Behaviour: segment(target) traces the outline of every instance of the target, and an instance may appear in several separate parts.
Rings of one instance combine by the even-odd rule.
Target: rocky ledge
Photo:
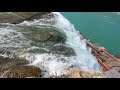
[[[32,20],[41,18],[45,16],[46,15],[48,16],[46,17],[50,16],[50,17],[53,15],[48,12],[0,12],[0,23],[4,23],[17,24],[27,20]],[[51,15],[48,15],[46,14],[50,14]]]
[[[6,67],[2,68],[2,70],[0,72],[0,78],[35,78],[40,77],[41,73],[41,70],[39,68],[32,66],[17,66],[13,65],[11,66],[7,65]]]
[[[23,31],[24,33],[23,33],[26,38],[32,41],[31,46],[36,46],[36,45],[41,47],[44,46],[46,46],[42,48],[46,48],[51,52],[41,50],[33,50],[32,52],[36,51],[40,53],[50,53],[50,52],[57,54],[63,53],[66,56],[76,55],[73,49],[69,47],[68,48],[65,44],[66,37],[59,32],[54,29],[55,28],[49,29],[51,28],[46,28],[39,30],[38,29],[38,28],[27,26]],[[41,75],[42,71],[38,68],[33,66],[25,66],[28,64],[27,60],[20,58],[15,55],[14,54],[12,58],[7,57],[3,57],[3,54],[7,54],[8,57],[11,53],[12,52],[1,50],[0,51],[0,78],[24,78],[37,77],[41,77]],[[106,58],[104,62],[108,64],[111,69],[111,70],[104,73],[100,72],[92,71],[82,71],[79,69],[75,67],[71,67],[67,70],[71,73],[69,73],[65,75],[59,77],[61,78],[116,78],[120,77],[120,63],[119,63],[111,58],[110,57],[111,61],[108,60],[107,62],[106,57],[109,58],[108,56],[102,55],[103,53],[104,52],[100,53],[100,55],[102,58]],[[3,23],[18,24],[24,21],[32,21],[35,19],[45,18],[50,19],[54,15],[49,12],[0,12],[0,24]],[[56,46],[54,45],[58,44],[58,46]],[[83,38],[81,34],[81,38]],[[26,31],[28,33],[25,33]],[[29,37],[30,36],[32,37]],[[60,45],[61,44],[63,45]]]

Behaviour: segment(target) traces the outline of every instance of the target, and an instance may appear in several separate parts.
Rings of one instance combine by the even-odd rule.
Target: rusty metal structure
[[[105,48],[97,46],[91,43],[90,40],[84,39],[82,35],[79,33],[80,38],[85,40],[88,47],[91,47],[92,51],[92,53],[97,59],[100,65],[103,66],[103,72],[105,72],[111,69],[111,66],[106,63],[106,62],[111,60],[111,59],[115,60],[120,63],[120,59],[109,53]],[[104,54],[104,56],[107,56],[106,60],[104,62],[104,58],[102,54]],[[78,33],[78,32],[77,31],[77,33]]]

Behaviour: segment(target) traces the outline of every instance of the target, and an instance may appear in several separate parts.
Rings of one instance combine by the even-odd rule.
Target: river
[[[117,56],[120,57],[120,39],[119,41],[120,36],[119,33],[120,35],[120,13],[118,12],[61,12],[62,15],[66,18],[73,24],[74,24],[75,28],[80,31],[80,32],[85,38],[89,39],[95,44],[105,47],[108,51]]]
[[[102,68],[97,61],[97,60],[93,54],[91,52],[91,48],[88,48],[84,40],[80,39],[79,35],[76,32],[76,27],[77,29],[79,28],[73,25],[77,25],[76,23],[72,22],[71,24],[69,20],[68,20],[62,15],[58,12],[53,12],[51,13],[55,16],[52,18],[39,18],[38,20],[34,19],[33,21],[25,21],[18,24],[2,23],[1,22],[0,29],[0,48],[2,52],[4,52],[5,53],[0,55],[3,57],[7,57],[6,54],[6,52],[10,51],[11,54],[14,54],[20,58],[22,58],[26,59],[29,63],[28,65],[30,65],[38,67],[43,71],[43,77],[48,77],[54,75],[60,76],[69,72],[68,68],[72,67],[76,67],[82,70],[86,70],[93,71],[93,70],[97,71],[101,71],[103,69]],[[83,30],[80,26],[81,29]],[[64,40],[65,37],[65,42]]]

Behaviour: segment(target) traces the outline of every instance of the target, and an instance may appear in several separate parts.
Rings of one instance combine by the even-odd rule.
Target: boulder
[[[10,63],[14,65],[23,65],[28,64],[28,61],[27,60],[23,58],[19,58],[19,56],[13,53],[12,53],[9,51],[1,49],[0,52],[0,65],[4,65],[8,63]]]
[[[57,46],[49,46],[48,49],[49,51],[55,54],[61,54],[68,57],[69,56],[76,56],[74,49],[66,46],[64,45],[61,45]]]
[[[36,19],[41,18],[46,14],[50,13],[48,12],[0,12],[0,23],[4,23],[17,24],[22,22],[26,20],[32,20]]]
[[[108,78],[120,78],[120,74],[117,70],[113,69],[110,70],[106,72],[104,72],[104,75]]]
[[[0,75],[0,77],[5,78],[28,78],[31,77],[29,78],[34,77],[40,77],[41,73],[41,70],[39,68],[32,66],[18,66],[12,65],[14,66],[10,66],[5,69]]]
[[[61,33],[56,30],[53,28],[46,28],[48,27],[44,28],[31,27],[27,26],[29,27],[25,27],[22,32],[23,32],[23,34],[26,38],[38,43],[41,42],[49,42],[47,41],[57,42],[64,43],[66,40],[66,36],[61,34]]]
[[[98,71],[85,71],[78,69],[80,68],[75,67],[71,67],[69,68],[68,69],[69,73],[65,75],[61,76],[67,78],[106,78],[106,77],[102,72]]]

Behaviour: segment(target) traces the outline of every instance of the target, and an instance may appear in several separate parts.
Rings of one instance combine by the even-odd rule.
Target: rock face
[[[54,46],[56,47],[53,46],[48,49],[53,53],[60,54],[62,54],[69,57],[70,56],[76,56],[76,55],[73,49],[72,48],[61,45],[62,46]]]
[[[0,76],[4,78],[23,78],[36,77],[40,77],[41,71],[39,68],[32,66],[10,66],[8,67],[4,70]]]
[[[1,49],[0,52],[0,65],[4,65],[9,63],[13,65],[24,65],[28,64],[28,61],[22,58],[20,58],[16,55],[13,53],[12,53],[9,51]]]
[[[117,70],[113,69],[110,70],[106,72],[103,73],[105,74],[107,78],[120,78],[120,74]]]
[[[2,50],[4,51],[0,51],[0,78],[25,78],[29,77],[27,78],[32,77],[40,77],[41,71],[39,68],[32,66],[23,66],[29,63],[28,62],[28,61],[22,58],[17,57],[16,55],[11,53],[12,52],[6,51]]]
[[[14,42],[14,46],[15,44],[21,46],[19,50],[18,46],[17,48],[11,48],[11,46],[7,48],[3,46],[3,48],[0,48],[0,77],[3,78],[22,78],[37,77],[41,77],[41,72],[42,72],[39,68],[32,66],[24,66],[28,64],[28,61],[22,58],[19,58],[17,55],[13,54],[14,51],[11,50],[13,49],[17,50],[15,52],[18,51],[17,54],[20,54],[18,53],[23,51],[20,51],[24,49],[26,50],[22,52],[29,53],[30,50],[30,53],[40,53],[38,54],[45,53],[60,54],[67,56],[74,56],[75,54],[74,50],[66,45],[66,35],[64,35],[51,26],[38,25],[42,28],[38,28],[37,26],[31,25],[30,26],[23,23],[22,24],[18,24],[20,23],[24,21],[32,21],[35,19],[39,19],[41,20],[37,23],[39,24],[39,22],[43,24],[50,24],[55,22],[50,21],[51,17],[54,15],[48,12],[41,13],[43,12],[0,12],[0,24],[0,28],[4,28],[3,29],[7,27],[13,30],[15,30],[15,32],[18,32],[21,34],[21,37],[16,38],[10,43]],[[30,44],[27,46],[26,44],[22,46],[19,42],[23,40],[24,41],[30,41]],[[79,77],[79,73],[75,74],[75,72],[71,77]],[[9,24],[1,24],[1,23],[5,23],[16,24],[18,25],[11,25],[8,27],[7,25]],[[31,47],[37,47],[37,49],[31,49]],[[16,34],[17,37],[17,33],[14,33],[14,34],[10,36],[14,36]],[[25,39],[24,40],[22,39],[22,35]],[[9,50],[10,51],[5,51],[5,50]],[[42,19],[43,17],[44,19],[44,20]],[[8,49],[9,48],[11,49]],[[11,53],[12,52],[12,55]]]
[[[38,53],[49,53],[58,54],[62,54],[66,56],[73,56],[71,55],[75,56],[75,53],[73,49],[69,47],[65,46],[66,36],[61,34],[61,33],[56,30],[53,28],[40,28],[32,27],[28,27],[24,29],[23,30],[23,35],[28,39],[34,42],[31,43],[31,46],[35,46],[40,48],[38,50],[38,48],[33,50],[29,50],[29,52]],[[48,50],[46,50],[42,49],[44,48]]]
[[[0,23],[6,23],[17,24],[22,22],[26,20],[31,20],[41,18],[45,15],[43,14],[47,14],[50,12],[43,12],[45,13],[39,12],[0,12]]]
[[[65,78],[107,78],[102,72],[94,71],[81,71],[79,68],[75,67],[71,67],[68,69],[70,73],[69,73],[65,75],[62,76]]]
[[[55,29],[51,28],[39,28],[31,27],[27,27],[26,29],[25,27],[24,33],[23,33],[25,37],[33,41],[38,42],[44,42],[48,41],[59,42],[65,42],[66,38],[67,37],[60,34],[62,33],[57,32]]]
[[[32,77],[40,77],[41,71],[39,68],[32,66],[22,66],[28,64],[28,61],[27,60],[15,57],[11,57],[11,59],[9,56],[10,52],[9,54],[7,53],[5,57],[5,54],[2,53],[0,57],[0,78],[25,78],[29,77],[27,78]]]

